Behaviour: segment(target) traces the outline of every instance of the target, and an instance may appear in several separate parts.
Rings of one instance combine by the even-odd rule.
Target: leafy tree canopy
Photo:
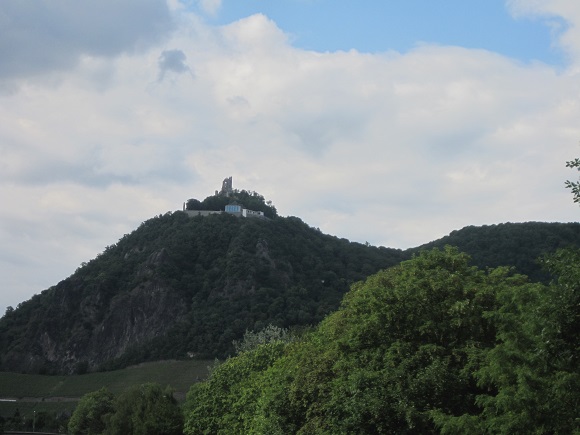
[[[573,433],[575,429],[580,390],[577,359],[578,351],[578,257],[562,252],[544,259],[559,279],[550,286],[532,282],[506,268],[485,271],[469,265],[469,257],[453,248],[423,252],[413,259],[372,276],[363,283],[357,284],[347,293],[339,310],[326,318],[315,330],[292,342],[264,345],[230,359],[216,370],[207,382],[194,386],[189,394],[185,430],[189,434],[209,432],[240,433]]]
[[[114,408],[113,403],[114,399],[114,395],[105,388],[103,388],[97,391],[89,393],[82,397],[75,409],[68,423],[68,432],[72,435],[98,435],[103,433],[106,427],[105,420],[108,416],[114,412]]]
[[[159,385],[151,383],[133,387],[122,393],[115,400],[114,405],[115,411],[108,420],[105,434],[110,435],[143,434],[170,435],[182,435],[183,417],[179,406],[173,395],[173,391],[168,387],[164,389]]]
[[[570,188],[573,195],[573,201],[576,203],[580,203],[580,181],[573,181],[567,180],[565,183],[566,188]],[[566,162],[566,167],[574,168],[580,171],[580,158],[576,158],[576,159]]]
[[[104,388],[95,392],[89,393],[81,398],[69,422],[68,429],[70,434],[75,435],[85,434],[90,435],[104,434],[109,435],[149,434],[162,435],[177,435],[182,434],[183,424],[183,416],[180,408],[173,396],[173,391],[168,387],[164,389],[158,384],[149,383],[132,387],[116,397]]]

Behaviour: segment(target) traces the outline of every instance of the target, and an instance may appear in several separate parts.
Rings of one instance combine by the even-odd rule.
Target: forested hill
[[[550,278],[547,272],[542,269],[537,260],[542,254],[555,252],[557,249],[571,246],[580,248],[580,223],[557,223],[528,222],[524,223],[506,223],[494,225],[477,226],[468,226],[460,230],[452,231],[449,235],[442,238],[409,250],[406,253],[416,253],[420,251],[435,248],[442,248],[447,245],[458,247],[460,251],[467,253],[471,256],[473,264],[481,268],[504,266],[513,266],[518,273],[524,274],[534,281],[542,281],[547,282]]]
[[[23,303],[0,319],[0,370],[48,373],[66,373],[115,368],[148,360],[167,359],[224,357],[232,352],[232,341],[241,338],[246,330],[258,331],[270,324],[282,327],[316,325],[327,315],[337,309],[342,298],[353,283],[411,257],[417,249],[405,251],[368,246],[324,234],[295,217],[274,217],[269,220],[239,218],[226,214],[190,217],[181,211],[153,217],[88,263],[81,265],[73,275]],[[426,246],[454,245],[471,255],[478,266],[516,265],[519,272],[538,278],[542,277],[536,258],[541,254],[568,244],[580,247],[580,224],[525,223],[464,228]]]
[[[282,327],[316,324],[336,308],[350,285],[381,269],[395,265],[405,258],[401,250],[372,247],[323,234],[294,217],[277,217],[271,220],[239,218],[226,214],[190,218],[184,212],[174,212],[150,219],[63,281],[20,305],[0,319],[0,370],[52,373],[113,368],[148,360],[191,357],[196,358],[223,357],[231,352],[233,340],[242,337],[246,329],[259,330],[270,324]]]

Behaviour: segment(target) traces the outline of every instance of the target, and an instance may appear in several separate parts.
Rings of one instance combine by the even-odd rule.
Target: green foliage
[[[185,407],[186,417],[184,434],[224,433],[253,433],[252,422],[246,418],[252,415],[257,405],[257,400],[261,393],[260,384],[258,380],[262,372],[268,368],[283,352],[287,344],[282,341],[273,341],[241,353],[235,358],[230,358],[213,370],[209,379],[205,382],[193,385],[188,394]]]
[[[103,388],[95,392],[89,393],[82,397],[70,419],[68,425],[68,432],[72,435],[95,435],[102,434],[105,429],[105,421],[106,417],[113,413],[114,409],[113,405],[114,395],[105,388]]]
[[[182,434],[183,422],[183,416],[170,388],[164,389],[157,384],[145,384],[133,387],[118,396],[114,402],[114,412],[107,420],[105,434],[110,435],[145,434],[166,435],[177,435]]]
[[[186,210],[203,210],[203,208],[202,204],[199,200],[192,198],[190,199],[188,199],[186,203]]]
[[[578,414],[580,404],[579,341],[579,321],[580,253],[575,250],[561,250],[554,254],[544,257],[543,261],[547,268],[559,278],[549,286],[535,285],[516,289],[509,287],[497,289],[497,308],[484,314],[496,328],[496,344],[482,355],[479,366],[473,373],[482,391],[476,398],[478,413],[446,418],[436,417],[443,433],[551,433],[562,434],[577,433],[580,429]]]
[[[580,182],[572,181],[567,180],[565,183],[565,187],[571,189],[573,196],[573,201],[576,203],[580,203]],[[566,167],[575,168],[580,171],[580,158],[573,159],[575,160],[566,162]]]
[[[551,277],[538,263],[538,258],[543,255],[567,247],[580,247],[580,223],[554,223],[528,222],[526,223],[508,223],[493,225],[485,225],[480,227],[470,226],[452,232],[447,236],[440,239],[410,250],[415,253],[425,249],[442,248],[447,245],[455,246],[472,257],[473,264],[483,269],[489,267],[510,266],[515,267],[516,271],[529,277],[532,281],[549,282]]]
[[[476,374],[481,386],[497,391],[495,395],[481,395],[477,401],[483,408],[482,415],[488,428],[501,433],[573,433],[580,430],[578,411],[580,404],[580,381],[579,362],[580,340],[580,251],[567,249],[545,257],[543,261],[547,268],[558,277],[556,281],[548,287],[537,286],[525,292],[513,292],[505,291],[499,294],[500,308],[488,316],[496,323],[498,343],[486,356],[484,365]]]
[[[324,320],[303,351],[299,349],[287,357],[286,367],[298,366],[288,388],[292,392],[285,407],[289,411],[279,423],[283,431],[295,426],[306,433],[346,433],[353,432],[376,433],[427,433],[435,430],[429,412],[437,408],[449,413],[460,413],[473,406],[474,382],[465,369],[468,363],[468,355],[475,349],[485,346],[490,339],[489,326],[480,314],[493,303],[489,280],[495,279],[468,265],[468,257],[450,248],[443,252],[429,251],[412,260],[373,276],[364,283],[356,284],[345,297],[341,309]]]
[[[173,395],[173,391],[168,387],[164,389],[158,384],[150,383],[131,387],[116,397],[104,388],[86,395],[82,397],[69,422],[68,429],[70,434],[74,434],[143,435],[149,434],[162,435],[177,435],[182,433],[183,423],[182,413]]]
[[[551,291],[546,310],[551,321],[551,334],[550,353],[560,365],[570,370],[580,366],[580,341],[579,337],[580,331],[580,250],[574,249],[562,249],[553,254],[545,256],[542,260],[546,268],[555,276],[556,280],[551,287]]]
[[[269,325],[261,331],[255,332],[246,330],[242,341],[234,340],[233,344],[237,354],[247,351],[252,350],[261,345],[277,341],[286,342],[290,340],[290,336],[287,329],[278,327],[273,325]]]
[[[290,343],[265,344],[231,358],[218,367],[207,382],[193,386],[188,396],[186,433],[327,433],[573,433],[578,430],[578,319],[579,253],[561,251],[543,260],[559,280],[550,286],[534,283],[506,268],[484,271],[469,265],[469,257],[453,248],[425,252],[390,269],[380,272],[353,286],[338,311],[330,315],[313,331]]]

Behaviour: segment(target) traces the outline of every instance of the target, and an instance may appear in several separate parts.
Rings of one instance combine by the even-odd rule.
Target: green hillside
[[[181,211],[151,218],[87,264],[83,264],[72,276],[20,305],[0,320],[0,369],[38,373],[68,373],[99,369],[113,369],[150,360],[223,357],[232,352],[232,341],[241,337],[247,329],[258,330],[269,324],[285,327],[314,325],[338,307],[340,300],[351,284],[379,270],[399,263],[405,256],[401,250],[372,247],[327,235],[292,217],[267,220],[239,218],[226,214],[191,218]]]
[[[0,370],[45,374],[68,374],[117,369],[150,360],[223,358],[233,353],[232,341],[241,339],[246,330],[259,331],[269,325],[298,330],[314,326],[337,309],[343,296],[353,284],[379,271],[396,265],[424,249],[452,245],[469,254],[479,268],[510,266],[536,281],[548,282],[549,277],[537,262],[540,256],[565,246],[580,246],[580,224],[537,223],[505,224],[464,228],[431,243],[405,251],[356,243],[323,233],[295,217],[279,217],[274,206],[257,193],[231,189],[231,185],[224,185],[222,191],[201,201],[187,200],[186,210],[160,215],[146,221],[88,263],[81,265],[74,274],[9,311],[0,320]],[[262,213],[256,218],[247,218],[219,212],[232,203]]]
[[[142,364],[114,371],[89,373],[81,375],[52,375],[24,374],[9,372],[0,372],[0,386],[1,398],[26,399],[34,399],[38,401],[45,401],[56,398],[70,398],[77,399],[87,393],[106,387],[113,393],[119,393],[134,385],[154,382],[163,385],[169,385],[178,393],[185,394],[192,384],[206,378],[209,366],[213,364],[213,360],[184,360],[180,361],[160,361]]]
[[[533,282],[504,268],[485,271],[472,266],[468,256],[448,247],[444,250],[423,251],[419,256],[358,283],[346,294],[340,309],[325,318],[315,330],[291,341],[276,338],[245,350],[217,368],[206,382],[193,385],[187,397],[185,434],[217,433],[318,434],[352,433],[385,434],[579,433],[578,411],[580,403],[579,341],[580,321],[578,290],[580,280],[579,251],[562,251],[546,259],[546,264],[559,279],[550,286]]]
[[[0,401],[0,429],[2,421],[12,421],[17,414],[23,423],[22,428],[32,429],[32,420],[37,417],[36,428],[41,427],[43,423],[53,430],[61,426],[65,426],[68,418],[74,410],[81,396],[105,387],[114,394],[119,394],[133,386],[149,383],[156,383],[163,386],[169,386],[175,391],[174,395],[180,401],[185,400],[185,394],[191,386],[207,377],[208,369],[215,362],[207,360],[201,361],[183,360],[185,361],[164,361],[142,364],[119,370],[78,375],[55,375],[22,374],[10,372],[0,372],[0,399],[10,399],[15,401]],[[14,429],[20,426],[12,424]]]
[[[537,223],[507,224],[462,228],[441,239],[407,251],[364,245],[324,234],[294,217],[280,218],[271,207],[268,219],[239,218],[225,213],[191,217],[180,211],[149,219],[63,281],[23,303],[0,319],[0,380],[0,398],[15,398],[18,402],[0,402],[0,414],[9,428],[33,428],[37,417],[39,427],[63,428],[81,396],[105,386],[119,397],[136,393],[135,387],[152,382],[173,387],[179,400],[192,387],[184,408],[186,433],[218,432],[229,433],[492,433],[527,433],[536,426],[549,433],[570,433],[579,402],[577,285],[577,255],[571,250],[553,254],[559,247],[580,247],[580,224]],[[206,382],[208,362],[216,356],[223,360]],[[188,201],[191,211],[214,207],[211,200],[199,203]],[[267,332],[284,331],[284,340]],[[253,201],[264,201],[258,194],[248,194]],[[227,201],[220,198],[215,208]]]
[[[472,257],[473,264],[481,268],[504,266],[513,266],[518,273],[525,274],[533,280],[546,282],[549,278],[547,272],[542,270],[537,260],[542,254],[554,252],[558,249],[571,246],[580,248],[580,223],[559,223],[528,222],[524,223],[506,223],[494,225],[470,226],[451,232],[448,236],[406,251],[413,253],[436,247],[441,248],[447,245],[458,247],[460,251],[467,253]]]

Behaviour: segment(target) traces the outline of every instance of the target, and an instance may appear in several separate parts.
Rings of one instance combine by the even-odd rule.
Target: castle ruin
[[[233,185],[232,176],[225,178],[222,183],[222,186],[221,191],[218,192],[216,189],[215,194],[217,196],[218,194],[224,196],[229,197],[233,192]]]
[[[268,219],[265,215],[263,211],[256,211],[244,208],[243,206],[234,201],[226,205],[224,210],[186,210],[186,203],[183,204],[183,210],[189,217],[200,216],[206,216],[214,214],[227,213],[238,217]],[[234,193],[233,186],[232,176],[231,176],[224,179],[222,183],[222,187],[220,191],[215,191],[216,196],[220,195],[221,196],[230,197]]]

